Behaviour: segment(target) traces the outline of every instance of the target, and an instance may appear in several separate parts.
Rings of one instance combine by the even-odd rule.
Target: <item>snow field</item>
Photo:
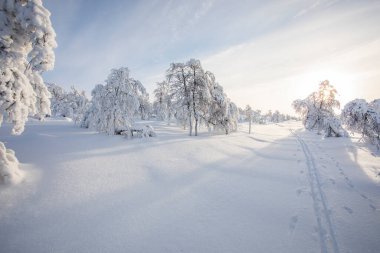
[[[253,125],[253,134],[247,135],[248,125],[241,125],[238,132],[231,135],[210,135],[204,131],[197,137],[189,137],[186,130],[152,121],[158,136],[154,138],[132,139],[128,140],[119,136],[109,136],[78,128],[68,121],[48,121],[44,123],[30,122],[22,136],[8,136],[9,125],[0,130],[7,147],[14,149],[21,163],[21,169],[27,174],[25,181],[13,187],[1,187],[0,192],[0,242],[4,252],[361,252],[378,252],[380,248],[378,237],[380,230],[380,186],[374,177],[370,178],[365,172],[366,168],[376,167],[379,160],[357,143],[347,138],[321,140],[321,136],[302,130],[301,123],[293,122],[269,125]]]

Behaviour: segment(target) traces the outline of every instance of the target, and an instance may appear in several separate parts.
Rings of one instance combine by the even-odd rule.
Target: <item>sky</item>
[[[45,81],[56,83],[66,88],[73,86],[85,90],[89,96],[94,85],[104,82],[112,68],[128,67],[133,78],[140,80],[151,94],[156,83],[165,79],[165,73],[171,62],[185,62],[192,58],[201,60],[203,68],[214,73],[218,82],[223,86],[226,94],[240,107],[250,104],[254,109],[260,109],[264,112],[270,110],[278,110],[284,113],[294,114],[290,104],[295,99],[304,98],[317,89],[320,82],[327,79],[337,88],[342,106],[349,101],[356,98],[363,98],[369,101],[380,97],[380,1],[296,0],[263,1],[257,0],[130,0],[44,0],[44,5],[51,13],[51,20],[57,35],[56,61],[54,70],[44,73]]]

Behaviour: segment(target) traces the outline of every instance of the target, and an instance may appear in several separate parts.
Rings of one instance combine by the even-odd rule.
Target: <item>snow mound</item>
[[[16,184],[20,182],[23,178],[23,174],[22,171],[20,171],[18,167],[19,163],[17,159],[13,150],[9,149],[6,148],[4,144],[0,141],[0,183],[11,183]]]

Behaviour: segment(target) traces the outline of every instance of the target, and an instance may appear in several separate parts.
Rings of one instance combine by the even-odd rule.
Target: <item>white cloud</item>
[[[304,16],[288,26],[256,39],[227,49],[221,52],[204,58],[202,62],[205,68],[213,72],[216,76],[218,81],[225,87],[225,91],[241,106],[250,104],[257,108],[267,109],[277,109],[287,112],[292,113],[290,106],[292,100],[305,97],[316,88],[320,81],[328,79],[337,86],[343,103],[358,96],[370,99],[380,96],[380,89],[374,84],[379,82],[380,50],[380,35],[378,31],[380,20],[377,16],[379,5],[356,8],[351,8],[340,11],[340,7],[322,11],[311,17]]]
[[[67,4],[61,1],[56,1],[56,7],[51,10],[56,22],[59,46],[57,53],[56,69],[48,75],[47,80],[57,82],[69,86],[74,84],[89,91],[96,83],[103,82],[112,67],[129,66],[133,77],[142,81],[149,91],[153,90],[153,85],[164,78],[165,72],[171,62],[187,60],[191,58],[200,58],[205,68],[215,73],[217,79],[224,87],[229,96],[242,107],[248,103],[257,108],[267,109],[277,109],[292,113],[290,106],[292,99],[305,96],[314,89],[322,79],[328,78],[338,86],[343,99],[350,96],[348,91],[341,82],[352,82],[351,86],[360,85],[361,89],[350,93],[369,99],[380,96],[377,86],[380,76],[376,66],[380,65],[379,40],[380,6],[379,2],[363,1],[331,1],[325,0],[311,1],[255,1],[203,0],[189,1],[122,1],[117,5],[110,4],[106,1],[93,1],[91,6],[100,5],[94,9],[86,6],[89,2],[69,0]]]

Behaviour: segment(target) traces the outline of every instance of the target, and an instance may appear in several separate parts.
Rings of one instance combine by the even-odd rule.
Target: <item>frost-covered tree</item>
[[[193,129],[192,121],[191,98],[189,79],[190,75],[189,69],[187,65],[182,63],[172,63],[166,73],[167,81],[169,85],[170,89],[170,93],[173,99],[173,106],[176,112],[175,114],[176,118],[184,127],[184,129],[188,123],[189,129],[189,134],[191,137]]]
[[[83,117],[89,106],[89,101],[85,94],[85,91],[80,91],[76,89],[76,88],[72,86],[70,92],[68,92],[68,98],[70,111],[69,112],[69,116],[73,119],[76,124],[82,121]]]
[[[108,77],[105,85],[98,84],[92,92],[92,96],[91,105],[82,121],[81,126],[93,128],[100,132],[104,132],[110,135],[119,134],[130,131],[136,114],[141,109],[140,105],[141,97],[146,94],[145,89],[140,82],[129,77],[129,69],[123,67],[118,69],[113,69]]]
[[[61,87],[55,84],[51,83],[46,83],[48,89],[51,94],[51,116],[58,117],[65,117],[73,119],[76,123],[81,121],[85,112],[88,108],[89,104],[89,101],[86,96],[84,91],[80,91],[73,86],[72,86],[70,91],[68,92]]]
[[[228,104],[226,117],[225,119],[226,125],[225,130],[227,135],[228,134],[237,130],[239,115],[238,107],[237,107],[235,103],[231,102],[228,98]]]
[[[139,117],[143,120],[145,120],[149,119],[152,113],[152,105],[149,100],[149,95],[147,92],[139,97],[139,106],[138,113]]]
[[[258,110],[254,110],[253,113],[253,118],[252,118],[254,123],[261,124],[265,123],[263,121],[263,116],[261,114],[261,110],[257,109]]]
[[[173,111],[172,100],[170,92],[170,88],[168,82],[164,81],[162,82],[157,82],[156,84],[157,88],[154,90],[154,94],[155,100],[153,104],[154,110],[156,115],[159,120],[167,121],[169,123],[173,116]]]
[[[225,119],[227,114],[228,100],[226,95],[223,90],[223,87],[216,82],[215,77],[211,72],[206,72],[208,82],[208,86],[210,91],[211,99],[209,107],[209,111],[207,117],[207,125],[210,129],[211,126],[214,130],[225,130]]]
[[[105,86],[101,84],[97,84],[91,92],[92,98],[90,102],[87,110],[84,114],[84,115],[80,124],[81,127],[86,128],[91,128],[97,130],[105,129],[105,125],[101,125],[107,120],[104,117],[105,114],[102,112],[107,108],[102,104],[106,101],[103,99],[105,92],[106,94],[105,87]]]
[[[307,98],[302,100],[300,99],[296,100],[292,103],[293,107],[297,113],[301,116],[304,125],[306,129],[311,130],[318,130],[318,134],[319,133],[323,132],[326,137],[334,136],[338,137],[346,135],[346,134],[341,125],[340,121],[334,113],[334,109],[338,109],[340,106],[339,102],[336,98],[337,92],[335,88],[330,84],[327,79],[319,84],[319,89],[315,92],[311,93]]]
[[[361,134],[364,139],[368,140],[372,143],[376,145],[379,150],[380,148],[380,99],[377,99],[368,104],[364,99],[356,99],[346,104],[342,112],[341,116],[343,123],[347,126],[348,130]]]
[[[251,128],[253,113],[253,111],[250,105],[246,105],[244,112],[247,120],[248,120],[249,124],[249,135],[251,132]]]
[[[167,82],[169,86],[171,103],[175,118],[185,127],[189,126],[189,135],[192,135],[194,129],[195,135],[198,135],[198,126],[204,125],[215,130],[222,130],[228,133],[237,129],[237,120],[239,119],[234,116],[238,115],[238,109],[235,104],[231,103],[227,97],[223,92],[223,88],[216,82],[213,74],[203,69],[199,60],[192,59],[185,63],[172,63],[167,71]]]
[[[143,120],[148,119],[151,112],[151,105],[149,101],[149,94],[147,93],[145,88],[140,81],[130,78],[129,81],[132,87],[132,93],[133,93],[136,98],[137,96],[139,106],[138,106],[136,112],[135,110],[135,115]]]
[[[13,124],[12,133],[17,135],[23,132],[28,115],[35,115],[42,119],[45,115],[50,114],[50,108],[49,93],[40,74],[44,71],[52,69],[54,65],[54,55],[53,50],[56,46],[55,34],[50,21],[50,14],[48,10],[43,7],[41,0],[1,0],[0,5],[0,115],[0,125],[4,118]],[[4,144],[1,143],[0,154],[0,181],[13,181],[17,176],[16,168],[17,160],[13,159],[14,155],[12,151],[6,150]]]
[[[62,114],[62,108],[66,107],[65,106],[65,102],[67,97],[66,91],[60,86],[53,83],[46,83],[46,85],[51,95],[50,102],[51,100],[51,116],[61,116]]]
[[[196,137],[198,134],[198,127],[203,119],[206,117],[210,103],[210,95],[209,90],[207,84],[207,78],[204,70],[203,69],[199,60],[192,59],[185,64],[188,66],[190,74],[189,77],[190,94],[192,114],[195,122],[194,128]]]

